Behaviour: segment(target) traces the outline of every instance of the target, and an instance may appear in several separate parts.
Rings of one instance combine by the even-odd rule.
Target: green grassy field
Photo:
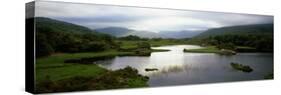
[[[76,64],[64,63],[65,60],[74,59],[85,58],[85,57],[89,58],[90,57],[94,58],[95,57],[110,56],[114,56],[121,55],[119,56],[126,55],[135,55],[135,53],[130,51],[123,51],[111,50],[107,50],[102,52],[98,52],[74,53],[62,53],[54,54],[50,56],[41,58],[38,58],[36,61],[36,79],[37,81],[41,81],[43,79],[47,76],[49,76],[51,80],[56,80],[73,77],[74,76],[87,76],[91,75],[94,76],[105,71],[104,69],[99,67],[96,65],[88,65]],[[122,41],[122,43],[121,48],[130,49],[136,49],[137,47],[137,41]],[[152,49],[147,52],[157,52],[170,51],[168,50],[156,49]],[[167,42],[152,42],[155,44],[160,45],[164,45],[169,43]]]
[[[65,63],[63,62],[66,60],[71,59],[75,59],[87,57],[91,57],[110,56],[122,55],[133,54],[130,52],[120,52],[113,50],[108,50],[110,51],[91,53],[70,53],[56,54],[46,57],[42,58],[38,58],[36,61],[36,80],[39,81],[43,80],[46,76],[49,76],[51,80],[57,80],[71,77],[76,76],[90,76],[88,75],[94,76],[107,70],[101,68],[94,64],[90,65],[77,64]]]
[[[87,57],[87,58],[92,57],[114,56],[121,55],[131,55],[134,53],[132,52],[121,52],[114,50],[110,50],[102,52],[82,53],[73,53],[55,54],[47,57],[41,58],[37,58],[36,63],[36,85],[37,91],[38,93],[45,92],[57,92],[56,88],[57,89],[61,89],[57,91],[76,91],[80,89],[75,89],[72,87],[83,86],[88,85],[82,90],[105,89],[121,88],[128,87],[142,87],[147,86],[146,82],[147,80],[142,76],[138,76],[137,72],[134,73],[130,71],[126,71],[122,70],[117,71],[116,72],[123,73],[130,73],[127,75],[136,75],[133,77],[127,77],[122,75],[124,74],[116,74],[115,72],[115,71],[111,71],[101,67],[96,64],[90,64],[84,65],[86,64],[72,63],[64,63],[65,60],[73,59],[77,59]],[[98,84],[92,85],[77,83],[78,82],[77,77],[80,81],[80,77],[82,79],[87,79],[86,84],[90,81],[94,83],[98,81]],[[99,80],[100,77],[105,77],[105,74],[111,74],[108,76],[112,76],[116,80]],[[111,81],[115,81],[116,84],[106,84]],[[124,83],[118,83],[122,80],[126,80],[128,82]],[[68,87],[63,87],[63,85],[73,85]],[[65,83],[65,82],[69,82],[70,84]]]
[[[118,88],[131,87],[129,88],[138,87],[143,87],[148,86],[146,82],[148,80],[144,78],[144,77],[136,75],[137,73],[133,73],[130,71],[125,71],[121,70],[117,71],[111,71],[101,67],[96,64],[89,64],[69,63],[65,63],[66,60],[86,58],[108,57],[109,56],[137,56],[141,55],[134,51],[129,51],[109,50],[105,50],[107,51],[97,52],[74,53],[59,53],[50,55],[50,56],[38,58],[36,60],[36,78],[37,92],[56,92],[55,88],[56,89],[61,89],[58,91],[77,91],[73,87],[74,87],[86,85],[88,84],[83,83],[81,84],[77,79],[85,79],[89,85],[88,81],[95,82],[100,79],[98,78],[105,77],[105,74],[111,74],[112,78],[115,79],[115,83],[117,82],[117,84],[112,85],[110,84],[105,84],[109,81],[113,81],[111,80],[105,80],[99,81],[99,85],[97,83],[93,89],[93,85],[89,86],[90,85],[87,86],[85,90],[94,89],[111,89],[115,87]],[[137,46],[137,42],[135,41],[123,41],[121,47],[121,48],[132,49],[138,49]],[[137,76],[126,79],[126,83],[122,83],[121,85],[119,82],[121,77],[121,81],[122,80],[128,77],[124,76],[121,76],[124,74],[117,74],[114,72],[125,73],[131,73],[127,75],[134,75]],[[144,51],[149,53],[154,52],[161,52],[168,51],[170,50],[154,49]],[[72,87],[69,87],[65,89],[62,88],[63,85],[72,85]],[[64,82],[68,82],[72,84],[69,84]],[[165,45],[162,42],[161,45]],[[80,84],[75,84],[78,82]]]

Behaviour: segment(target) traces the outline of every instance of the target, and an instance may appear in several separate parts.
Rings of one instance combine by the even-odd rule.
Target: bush
[[[68,53],[85,52],[91,52],[102,51],[111,48],[116,48],[118,47],[115,43],[111,38],[107,36],[103,36],[99,37],[96,35],[89,33],[91,34],[82,34],[62,32],[53,32],[52,30],[44,29],[44,31],[37,31],[36,36],[36,54],[38,57],[43,56],[47,56],[55,52],[64,52]]]

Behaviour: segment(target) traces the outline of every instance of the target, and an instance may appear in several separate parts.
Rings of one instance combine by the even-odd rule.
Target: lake
[[[172,45],[170,46],[153,47],[153,49],[168,49],[171,51],[165,52],[155,52],[151,53],[151,56],[128,56],[116,57],[112,59],[105,61],[101,61],[99,62],[102,67],[113,70],[120,69],[129,66],[138,69],[139,73],[149,77],[149,81],[148,84],[153,87],[154,86],[179,85],[186,84],[208,83],[221,82],[240,81],[247,80],[259,80],[264,78],[264,76],[270,74],[268,73],[273,73],[273,53],[239,53],[236,55],[231,56],[227,56],[210,53],[184,53],[182,49],[195,49],[203,47],[192,45]],[[236,62],[240,64],[248,65],[253,68],[253,72],[247,73],[233,69],[230,64],[232,62]],[[148,71],[150,72],[145,71],[145,68],[157,68],[159,71]]]

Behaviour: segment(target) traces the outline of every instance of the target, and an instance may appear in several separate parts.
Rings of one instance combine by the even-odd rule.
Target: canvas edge
[[[35,16],[35,1],[32,1],[25,4],[25,11],[26,15],[25,20],[25,91],[31,93],[35,93],[35,60],[34,56],[35,58],[35,25],[33,17]]]

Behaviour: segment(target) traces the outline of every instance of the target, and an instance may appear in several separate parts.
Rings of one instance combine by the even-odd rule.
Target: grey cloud
[[[214,21],[219,23],[223,26],[231,26],[238,25],[255,24],[272,23],[273,23],[273,16],[263,15],[244,14],[231,13],[213,12],[194,12],[194,13],[190,15],[186,15],[187,17],[190,16],[195,18],[204,20],[209,21]]]
[[[222,13],[214,12],[188,11],[176,10],[158,9],[144,8],[126,7],[114,6],[103,5],[87,4],[65,3],[55,2],[37,1],[36,6],[36,11],[35,16],[40,17],[47,17],[56,19],[77,24],[86,26],[90,28],[97,28],[113,26],[130,28],[137,29],[144,29],[148,31],[154,31],[177,30],[200,29],[204,30],[205,29],[218,27],[250,24],[273,23],[273,16],[256,15],[244,14]],[[178,17],[180,19],[173,20]]]
[[[113,22],[111,23],[118,22],[125,22],[136,21],[140,19],[137,17],[125,15],[107,15],[105,16],[98,16],[94,17],[96,16],[82,17],[52,17],[54,18],[62,20],[67,21],[78,23],[93,23],[91,22],[100,23],[106,23]]]

